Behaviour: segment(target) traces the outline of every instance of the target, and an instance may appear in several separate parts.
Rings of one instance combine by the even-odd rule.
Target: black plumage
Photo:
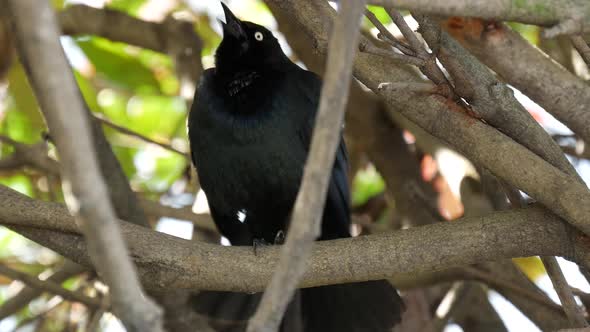
[[[214,220],[221,233],[234,245],[251,245],[255,243],[274,243],[279,233],[287,230],[291,212],[299,188],[310,143],[322,82],[316,74],[302,69],[289,60],[270,31],[256,24],[238,20],[224,4],[226,22],[223,26],[224,38],[216,52],[215,67],[204,72],[189,117],[189,137],[193,159]],[[289,309],[293,314],[300,311],[305,331],[385,331],[399,320],[401,300],[393,287],[385,281],[368,282],[304,289],[296,297],[298,310]],[[322,222],[321,240],[349,237],[350,218],[346,147],[341,141],[331,176]],[[260,296],[234,293],[204,292],[195,301],[199,311],[228,320],[244,320],[251,314]],[[283,331],[296,329],[290,329],[283,323]]]

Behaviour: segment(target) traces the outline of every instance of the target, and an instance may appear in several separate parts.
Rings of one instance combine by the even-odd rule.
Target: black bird
[[[320,97],[321,79],[314,73],[301,69],[286,56],[272,33],[262,26],[237,19],[223,3],[226,21],[223,25],[223,39],[215,54],[215,67],[204,72],[190,112],[188,124],[192,156],[202,188],[206,194],[212,216],[221,234],[234,245],[272,244],[282,239],[283,232],[287,231],[291,212],[301,181],[310,143],[314,120]],[[395,289],[387,281],[381,280],[303,289],[295,296],[283,322],[282,331],[328,332],[369,331],[388,331],[400,318],[402,303]],[[320,240],[350,237],[349,190],[347,179],[348,162],[345,145],[342,139],[331,176],[323,217]],[[253,312],[261,296],[226,292],[203,292],[195,300],[198,311],[224,320],[246,320]],[[302,327],[287,326],[286,321],[300,313]]]

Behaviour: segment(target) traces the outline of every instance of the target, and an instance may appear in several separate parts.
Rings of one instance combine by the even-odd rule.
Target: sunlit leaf
[[[528,278],[534,281],[546,274],[544,267],[541,261],[538,257],[528,257],[524,258],[513,258],[513,262],[526,274]]]
[[[136,16],[141,7],[146,3],[146,0],[112,0],[111,2],[110,0],[108,7],[110,8],[119,10],[131,15]]]
[[[8,110],[3,125],[5,128],[4,133],[16,140],[28,143],[33,143],[39,140],[41,132],[45,127],[39,108],[31,88],[25,75],[23,67],[18,63],[13,65],[8,74],[9,92],[13,102],[11,106]]]
[[[539,35],[540,30],[538,26],[530,25],[514,22],[509,22],[508,25],[513,29],[519,33],[532,44],[537,46],[540,40]]]
[[[95,66],[98,77],[107,80],[114,85],[124,89],[140,92],[148,93],[161,92],[160,85],[152,70],[139,60],[137,54],[140,49],[120,43],[115,43],[104,39],[92,37],[93,38],[80,38],[76,40],[78,45],[94,66]]]
[[[385,183],[383,179],[373,166],[371,166],[357,172],[357,173],[353,180],[352,189],[352,205],[355,206],[361,205],[369,199],[374,196],[384,191],[385,187]]]

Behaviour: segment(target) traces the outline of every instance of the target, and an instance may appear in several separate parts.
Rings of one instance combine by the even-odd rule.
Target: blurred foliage
[[[376,169],[372,165],[358,171],[353,180],[352,187],[352,205],[357,206],[361,205],[368,201],[372,197],[377,195],[384,191],[385,187],[385,183],[383,179]]]
[[[383,7],[370,5],[366,8],[371,12],[385,25],[386,25],[393,22]],[[363,25],[367,28],[372,28],[373,26],[371,22],[365,17],[363,17]]]
[[[540,29],[538,26],[530,25],[514,22],[509,22],[508,25],[513,29],[519,33],[533,45],[538,45],[540,41]]]

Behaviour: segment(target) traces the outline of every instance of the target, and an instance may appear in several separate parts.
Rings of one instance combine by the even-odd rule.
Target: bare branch
[[[90,253],[97,269],[111,289],[114,309],[129,329],[144,331],[162,331],[161,311],[143,294],[116,221],[116,217],[108,196],[108,192],[98,168],[97,156],[91,139],[88,135],[91,131],[90,124],[85,114],[85,108],[73,76],[60,44],[55,15],[49,3],[26,0],[8,1],[10,8],[21,57],[25,60],[27,70],[47,123],[59,152],[65,177],[64,190],[70,211],[80,219],[89,245]],[[33,26],[25,22],[37,22]]]
[[[457,42],[445,32],[440,31],[440,26],[435,20],[426,16],[415,16],[420,24],[420,30],[423,36],[431,46],[437,42],[440,46],[438,57],[445,67],[453,75],[455,86],[455,91],[469,102],[474,112],[488,123],[538,155],[562,171],[579,179],[578,175],[557,144],[533,118],[516,99],[510,89],[504,84],[498,81],[490,71],[476,58],[468,52]]]
[[[0,141],[6,142],[14,147],[14,153],[8,157],[0,160],[0,169],[7,169],[16,168],[24,166],[29,166],[35,168],[53,175],[59,175],[59,166],[57,162],[48,156],[48,152],[47,143],[44,141],[31,145],[18,142],[13,140],[8,137],[0,135]]]
[[[394,47],[400,50],[404,54],[410,56],[415,56],[416,52],[409,47],[409,46],[398,40],[395,37],[379,20],[373,12],[366,10],[365,15],[371,22],[379,31],[380,39],[384,40],[389,43]]]
[[[515,285],[512,280],[505,280],[501,278],[501,276],[491,274],[474,267],[463,267],[461,270],[493,288],[506,288],[519,294],[524,297],[555,310],[561,310],[561,307],[547,297],[543,295]]]
[[[4,265],[0,264],[0,274],[1,274],[15,280],[19,280],[31,287],[60,296],[66,300],[81,303],[91,308],[97,308],[101,306],[101,302],[98,298],[89,297],[79,292],[66,290],[60,286],[60,285],[49,280],[41,280],[36,277],[27,274],[10,268]]]
[[[0,320],[1,320],[16,313],[27,305],[33,300],[42,294],[42,290],[37,288],[25,287],[16,294],[4,302],[0,308]],[[72,277],[87,270],[83,267],[66,259],[66,261],[63,266],[57,270],[50,276],[46,280],[56,284],[59,284]]]
[[[423,57],[427,56],[428,54],[426,50],[422,41],[420,41],[412,29],[408,25],[402,15],[397,11],[390,7],[386,7],[385,9],[393,21],[400,30],[402,34],[408,42],[413,50],[418,54]]]
[[[575,301],[572,290],[566,280],[559,266],[555,257],[542,256],[541,259],[546,270],[561,301],[565,312],[572,326],[577,327],[589,327],[588,323],[585,318],[580,308]]]
[[[307,270],[298,286],[312,287],[338,283],[383,279],[399,274],[421,273],[505,258],[544,255],[562,256],[585,266],[590,260],[586,237],[543,208],[530,207],[473,218],[463,218],[452,223],[440,223],[389,233],[330,241],[315,242]],[[272,246],[261,249],[256,257],[250,247],[227,247],[207,243],[185,240],[128,223],[122,222],[121,227],[139,269],[142,281],[148,289],[201,289],[255,292],[263,290],[270,278],[278,260],[280,247]],[[0,198],[6,208],[0,209],[0,224],[8,225],[17,232],[85,266],[90,266],[85,244],[73,219],[61,204],[34,200],[0,185]]]
[[[447,30],[471,52],[509,83],[524,93],[563,123],[586,142],[590,142],[590,112],[587,112],[587,105],[590,105],[590,86],[585,82],[551,60],[548,56],[532,45],[519,34],[503,24],[493,23],[475,19],[461,21],[455,21],[452,26],[448,26]],[[561,82],[558,84],[549,84],[549,82]]]
[[[419,13],[443,16],[453,16],[476,17],[497,21],[510,21],[547,26],[557,25],[552,31],[551,35],[578,33],[590,30],[590,4],[584,0],[572,0],[565,3],[561,0],[454,0],[441,1],[420,0],[373,0],[369,3],[376,5],[387,6],[414,11]]]
[[[190,156],[185,152],[179,150],[168,144],[157,141],[145,136],[131,130],[125,127],[116,124],[111,121],[103,116],[98,114],[93,114],[94,118],[95,118],[102,123],[120,132],[129,136],[135,137],[145,142],[156,145],[166,150],[171,151],[182,156],[190,163]]]
[[[218,232],[218,231],[210,215],[208,214],[195,214],[190,207],[176,208],[169,206],[143,198],[140,198],[140,203],[147,215],[158,217],[169,217],[181,220],[187,220],[192,222],[194,226],[206,231],[213,232]]]
[[[444,329],[448,322],[451,318],[452,313],[454,309],[465,297],[467,289],[467,284],[463,281],[456,281],[452,286],[445,295],[440,302],[436,310],[436,316],[430,323],[429,330],[432,332],[440,332]]]
[[[414,56],[408,55],[402,53],[398,53],[393,50],[386,50],[375,46],[368,41],[363,41],[365,42],[359,44],[359,51],[370,54],[378,55],[379,56],[392,58],[392,59],[406,63],[411,64],[418,66],[423,66],[425,63],[425,61],[421,59]]]
[[[264,331],[271,332],[277,330],[287,306],[306,268],[312,245],[320,233],[321,220],[330,177],[340,139],[345,107],[352,77],[352,66],[358,39],[360,34],[358,23],[365,9],[365,0],[345,0],[340,3],[340,14],[334,25],[329,48],[327,67],[309,153],[305,167],[302,183],[294,207],[293,214],[285,244],[281,251],[281,257],[273,277],[264,294],[257,310],[248,325],[247,332]]]
[[[432,94],[437,93],[442,94],[439,86],[429,83],[403,82],[405,83],[395,82],[385,82],[378,85],[378,90],[388,90],[403,91],[411,93],[430,93]]]
[[[582,36],[577,35],[575,36],[571,36],[570,38],[573,45],[579,53],[582,58],[586,64],[586,65],[590,67],[590,47],[587,42],[586,42]]]

